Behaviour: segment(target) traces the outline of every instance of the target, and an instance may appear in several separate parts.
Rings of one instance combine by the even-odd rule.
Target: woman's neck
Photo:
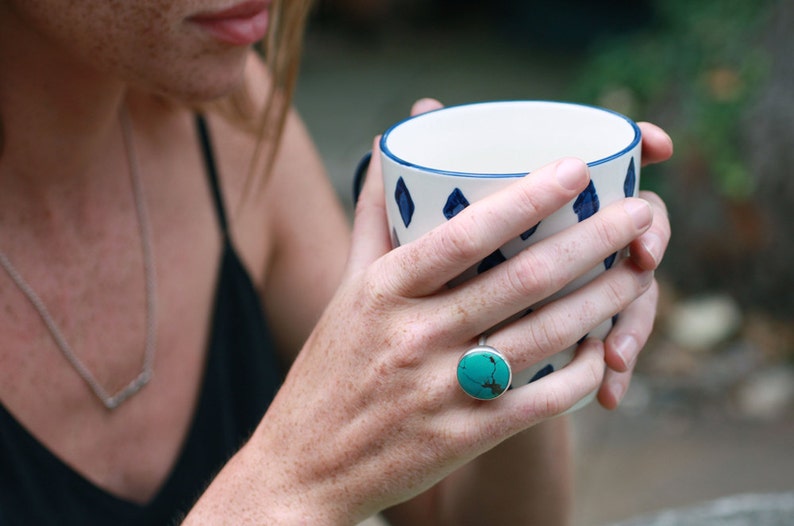
[[[109,142],[118,140],[118,134],[112,133],[118,125],[118,114],[124,98],[125,88],[123,83],[86,66],[16,20],[13,14],[5,12],[0,2],[0,91],[0,124],[3,130],[3,143],[0,152],[0,187],[6,187],[4,177],[24,178],[32,188],[58,187],[68,177],[74,185],[75,178],[85,177],[90,172],[90,168],[103,153],[111,150]]]

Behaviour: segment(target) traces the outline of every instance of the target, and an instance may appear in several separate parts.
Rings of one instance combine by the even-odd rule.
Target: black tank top
[[[197,127],[223,238],[222,260],[217,281],[211,335],[208,344],[208,355],[198,403],[187,437],[173,469],[162,487],[149,503],[140,505],[114,496],[96,486],[70,468],[41,444],[0,404],[0,525],[165,525],[178,523],[222,466],[248,438],[264,414],[281,382],[281,372],[255,287],[236,253],[231,241],[208,131],[203,118],[197,117]]]

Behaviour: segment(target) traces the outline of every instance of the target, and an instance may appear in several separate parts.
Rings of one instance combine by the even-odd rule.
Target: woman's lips
[[[205,11],[188,18],[189,21],[201,27],[219,41],[236,46],[242,46],[249,45],[263,38],[268,29],[270,2],[265,0],[250,0],[219,11]]]

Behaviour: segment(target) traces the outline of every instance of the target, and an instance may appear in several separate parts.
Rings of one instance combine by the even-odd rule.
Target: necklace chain
[[[0,264],[35,308],[63,355],[108,410],[112,410],[141,390],[151,380],[153,373],[153,366],[156,350],[156,274],[148,213],[143,193],[137,157],[134,146],[132,128],[128,114],[123,110],[120,115],[120,120],[126,157],[128,164],[139,228],[144,264],[146,304],[146,333],[142,367],[138,375],[124,387],[112,395],[102,386],[73,350],[63,335],[51,314],[39,296],[11,263],[5,253],[0,249]]]

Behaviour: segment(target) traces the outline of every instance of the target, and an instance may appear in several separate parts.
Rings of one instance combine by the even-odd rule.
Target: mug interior
[[[439,109],[407,119],[395,125],[384,133],[381,143],[383,153],[398,163],[415,167],[421,170],[445,173],[452,175],[487,176],[522,175],[563,157],[577,157],[592,166],[620,155],[634,147],[640,137],[639,129],[633,121],[617,113],[597,107],[568,103],[544,101],[501,101],[469,104]]]

